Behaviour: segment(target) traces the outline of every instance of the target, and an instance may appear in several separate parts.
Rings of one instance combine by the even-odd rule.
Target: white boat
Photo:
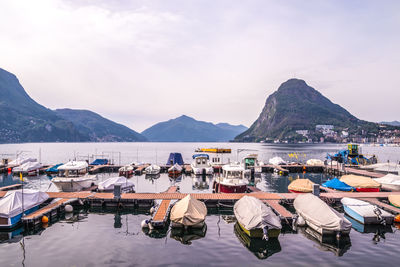
[[[267,239],[270,237],[278,237],[282,228],[281,221],[279,217],[274,213],[270,207],[257,198],[249,196],[244,196],[234,204],[234,213],[239,225],[248,236],[256,238],[262,238]]]
[[[161,169],[161,167],[157,165],[153,164],[149,165],[151,166],[146,167],[144,172],[145,172],[146,175],[156,175],[160,173]]]
[[[382,189],[388,191],[400,191],[400,175],[388,174],[383,177],[374,179],[374,180],[380,184]]]
[[[179,176],[182,172],[183,168],[179,164],[175,163],[173,166],[168,169],[168,171],[169,175],[174,176]]]
[[[242,165],[245,170],[245,174],[247,175],[251,173],[251,169],[254,169],[255,173],[261,173],[262,171],[261,166],[258,160],[258,155],[256,154],[250,154],[248,155],[242,159]]]
[[[346,219],[343,214],[341,214],[332,208],[328,205],[322,200],[318,197],[310,193],[305,194],[299,194],[295,199],[293,204],[299,217],[297,222],[299,226],[304,223],[322,235],[335,235],[350,234],[352,223]]]
[[[12,169],[12,173],[14,174],[18,174],[22,173],[24,175],[32,176],[36,176],[39,172],[39,171],[43,166],[42,164],[36,161],[32,162],[33,161],[28,161],[17,167],[15,167]]]
[[[223,174],[221,177],[216,177],[213,188],[216,192],[227,193],[243,193],[247,191],[248,180],[245,177],[245,171],[242,165],[238,163],[232,163],[222,166]]]
[[[131,177],[132,176],[134,171],[134,167],[131,165],[126,165],[119,168],[119,176],[123,176],[127,178]]]
[[[172,209],[171,208],[170,218],[172,225],[170,226],[174,228],[178,227],[182,227],[203,228],[207,214],[207,209],[204,203],[194,198],[193,199],[189,193],[186,197],[176,202]]]
[[[383,210],[376,206],[364,201],[352,198],[345,197],[341,199],[341,203],[343,204],[344,210],[349,216],[353,218],[359,222],[363,224],[380,224],[383,220],[387,224],[392,224],[394,219],[393,215]]]
[[[17,225],[20,221],[23,215],[28,215],[34,211],[38,210],[40,204],[46,201],[49,197],[47,193],[29,189],[22,190],[8,191],[3,198],[0,199],[0,228],[11,228]]]
[[[134,192],[134,187],[135,189],[134,183],[130,181],[125,177],[124,177],[118,176],[120,177],[113,177],[109,178],[98,184],[98,190],[101,192],[111,192],[114,190],[114,186],[116,185],[120,185],[121,187],[121,192],[127,193],[128,192]]]
[[[58,176],[52,179],[52,181],[60,191],[69,192],[80,191],[87,188],[91,187],[95,183],[96,179],[96,175],[88,175],[88,165],[86,161],[71,161],[63,165],[58,168]]]
[[[192,156],[193,160],[192,164],[191,162],[191,167],[195,175],[212,175],[213,173],[213,167],[212,167],[210,162],[209,161],[209,155],[207,154],[196,154]]]
[[[274,157],[270,159],[269,158],[269,163],[273,165],[284,165],[288,163],[282,159],[283,158],[276,156],[278,157]]]
[[[28,162],[36,162],[37,160],[38,159],[31,158],[21,157],[17,157],[16,159],[9,162],[8,163],[9,166],[18,166]]]
[[[306,161],[306,164],[310,166],[323,166],[324,164],[324,162],[322,160],[318,159],[310,159]]]

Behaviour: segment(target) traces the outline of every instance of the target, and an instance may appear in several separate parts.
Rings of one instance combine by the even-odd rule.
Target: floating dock
[[[161,228],[165,226],[168,220],[170,210],[172,205],[171,200],[166,200],[164,198],[158,206],[151,220],[151,225],[156,228]],[[166,192],[167,193],[174,193],[178,191],[178,187],[176,186],[170,186]]]

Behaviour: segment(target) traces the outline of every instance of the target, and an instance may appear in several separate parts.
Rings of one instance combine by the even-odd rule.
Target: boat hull
[[[52,181],[60,191],[67,192],[72,192],[81,191],[84,189],[91,187],[94,183],[95,179],[90,177],[88,177],[84,179],[80,178],[79,179],[71,178],[53,178]]]
[[[380,192],[380,188],[356,188],[356,191],[359,192]]]
[[[264,234],[263,233],[263,229],[259,228],[250,230],[246,229],[242,224],[238,222],[238,224],[240,227],[249,237],[254,238],[262,238]],[[280,229],[269,229],[268,232],[268,238],[277,238],[279,235],[281,231]]]
[[[363,224],[380,224],[380,222],[376,216],[364,216],[359,213],[350,207],[346,205],[343,205],[345,213],[355,220]],[[385,221],[387,225],[391,225],[393,222],[394,217],[393,216],[389,217],[386,216],[382,216],[382,217]]]
[[[294,193],[310,193],[313,191],[307,192],[303,192],[294,190],[288,189],[289,192]]]
[[[133,170],[128,170],[130,171],[119,171],[119,176],[123,176],[124,177],[129,178],[133,176]]]
[[[211,167],[203,168],[205,167],[198,167],[200,168],[194,167],[192,166],[193,173],[196,175],[201,175],[203,174],[208,175],[212,175],[213,173],[213,168]]]
[[[216,182],[214,186],[216,192],[219,193],[245,193],[247,190],[247,185],[227,185],[220,183]]]
[[[400,191],[400,185],[383,184],[382,184],[381,183],[381,187],[383,190],[390,191]]]
[[[22,217],[22,213],[10,218],[0,217],[0,229],[10,229],[16,226],[20,223]],[[25,215],[28,215],[38,210],[40,205],[38,205],[34,207],[25,211],[24,212]]]

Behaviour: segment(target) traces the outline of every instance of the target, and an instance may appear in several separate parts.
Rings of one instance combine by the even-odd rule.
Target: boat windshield
[[[86,169],[82,169],[78,170],[60,170],[58,174],[59,177],[76,177],[84,175],[86,173]]]
[[[242,176],[242,171],[225,171],[225,177],[228,178],[241,178]]]

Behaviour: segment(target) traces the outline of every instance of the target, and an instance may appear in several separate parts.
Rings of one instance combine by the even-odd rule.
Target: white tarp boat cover
[[[37,160],[38,159],[30,158],[17,157],[16,159],[9,162],[8,164],[11,165],[19,165],[29,162],[36,162]]]
[[[59,170],[79,170],[84,169],[88,167],[88,163],[85,161],[71,161],[63,165],[62,165],[57,169]]]
[[[296,197],[293,204],[296,211],[306,222],[307,224],[315,230],[321,233],[324,233],[324,230],[335,232],[350,232],[352,224],[343,215],[339,213],[329,206],[322,200],[318,197],[310,193],[307,194],[301,194]]]
[[[400,175],[388,174],[380,178],[372,179],[375,181],[381,184],[387,184],[400,185]]]
[[[288,189],[300,192],[309,193],[313,191],[313,186],[314,184],[311,180],[307,179],[301,179],[301,178],[293,181],[289,184]]]
[[[170,218],[171,222],[183,224],[185,226],[192,226],[204,222],[207,214],[207,209],[204,203],[196,199],[192,198],[190,194],[184,198],[177,202],[173,207],[170,214]]]
[[[234,213],[236,218],[241,225],[248,230],[251,230],[259,228],[264,229],[266,226],[269,229],[281,229],[282,227],[281,222],[277,215],[266,205],[260,200],[254,197],[248,196],[244,196],[234,204]]]
[[[127,165],[123,166],[120,168],[119,167],[119,171],[133,171],[133,166],[131,165]]]
[[[285,162],[281,157],[274,157],[270,159],[269,158],[269,163],[273,165],[279,165],[286,164],[286,160]]]
[[[17,167],[13,168],[13,172],[28,172],[30,171],[39,169],[43,167],[43,165],[41,163],[37,162],[27,162]]]
[[[380,184],[372,179],[367,177],[355,175],[345,175],[341,177],[340,180],[341,181],[353,187],[358,188],[380,188]]]
[[[130,181],[125,177],[112,177],[103,181],[98,184],[98,189],[101,190],[112,190],[114,189],[114,185],[121,185],[121,188],[134,187],[134,183]]]
[[[316,159],[311,159],[307,160],[306,164],[309,165],[313,166],[317,166],[324,165],[324,162],[322,160]]]
[[[182,167],[176,163],[174,165],[168,169],[168,171],[178,171],[178,172],[182,171]]]
[[[22,213],[22,205],[23,203],[23,210],[27,210],[36,206],[46,201],[49,197],[47,193],[35,190],[27,189],[23,189],[23,197],[22,196],[22,190],[8,191],[4,197],[0,201],[0,216],[3,217],[10,218]],[[22,203],[22,198],[24,199]]]
[[[345,197],[341,199],[341,203],[346,206],[347,206],[360,215],[364,217],[376,217],[376,213],[374,212],[375,206],[365,201],[360,200],[352,198]],[[377,209],[380,210],[382,218],[383,217],[389,217],[393,216],[389,213],[379,208]]]

